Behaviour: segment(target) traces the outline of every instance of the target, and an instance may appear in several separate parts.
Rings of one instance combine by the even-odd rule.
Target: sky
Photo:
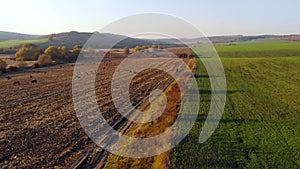
[[[145,1],[139,0],[0,0],[0,31],[5,31],[32,34],[46,34],[73,31],[88,32],[98,31],[107,25],[117,20],[127,16],[144,13],[161,13],[176,16],[187,21],[195,26],[205,34],[210,36],[219,35],[249,35],[272,34],[300,34],[300,9],[300,0],[185,0],[149,0]]]

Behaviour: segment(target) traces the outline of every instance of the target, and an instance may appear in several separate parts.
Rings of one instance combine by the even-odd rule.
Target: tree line
[[[39,65],[43,66],[44,65],[49,65],[53,63],[53,61],[58,62],[75,62],[81,50],[81,48],[79,45],[75,45],[72,50],[69,50],[66,46],[58,47],[54,46],[50,46],[44,51],[43,51],[37,46],[33,44],[25,44],[16,52],[15,57],[16,61],[38,61]]]
[[[138,52],[142,50],[146,50],[149,49],[149,46],[145,45],[143,46],[136,46],[133,50],[134,52]],[[164,48],[160,45],[152,45],[150,48],[150,49],[155,50],[159,49],[163,49]],[[129,54],[130,53],[130,49],[127,47],[126,46],[123,50],[124,55],[125,54]]]

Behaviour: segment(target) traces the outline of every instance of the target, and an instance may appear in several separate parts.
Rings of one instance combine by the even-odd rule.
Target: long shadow
[[[243,90],[226,90],[228,91],[223,90],[225,91],[219,90],[215,91],[214,90],[214,94],[227,94],[242,93],[246,91]],[[212,94],[212,91],[210,90],[201,90],[191,89],[190,91],[194,93],[195,91],[195,93],[198,92],[201,94],[210,94],[208,95]]]
[[[249,119],[223,119],[223,118],[218,122],[223,123],[259,123],[266,122],[266,120]],[[196,122],[205,122],[207,117],[207,115],[202,114],[198,114],[197,117]],[[186,121],[191,121],[193,115],[185,114],[184,113],[184,118],[181,120]],[[211,119],[210,122],[217,122],[217,120]]]
[[[220,77],[222,76],[212,75],[197,75],[197,74],[193,76],[196,78],[215,78]]]
[[[202,100],[201,98],[201,94],[203,94],[212,95],[211,90],[199,90],[195,89],[194,92],[192,88],[191,91],[192,89],[191,93],[198,92],[200,93],[200,103],[211,103],[211,97]],[[243,119],[221,119],[221,121],[219,122],[225,123],[236,122],[234,123],[251,122],[260,122],[259,120]],[[242,90],[231,90],[227,91],[215,91],[215,94],[225,94],[232,95],[230,94],[245,92]],[[205,122],[208,115],[198,114],[196,121],[197,122]],[[193,116],[185,113],[183,121],[189,121],[193,119],[188,116]],[[211,121],[214,121],[212,118]]]

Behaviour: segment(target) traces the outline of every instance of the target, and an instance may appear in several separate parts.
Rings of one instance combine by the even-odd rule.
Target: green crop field
[[[199,113],[197,121],[190,133],[180,144],[175,147],[172,158],[172,163],[174,168],[282,168],[300,168],[300,58],[300,54],[296,55],[300,50],[300,44],[287,42],[259,42],[255,43],[238,43],[237,46],[226,46],[226,44],[220,44],[216,48],[220,53],[226,74],[228,89],[226,105],[222,119],[216,131],[208,141],[202,144],[198,142],[200,132],[206,118],[210,103],[208,102],[201,102],[201,109]],[[198,81],[200,91],[211,90],[208,76],[199,76]],[[199,59],[197,69],[195,74],[202,75],[207,74],[202,64]],[[206,92],[201,94],[202,100],[210,100],[210,94]],[[240,53],[241,57],[237,58]]]
[[[0,42],[0,49],[11,48],[9,47],[14,47],[25,44],[31,43],[35,44],[39,44],[44,43],[50,41],[47,39],[37,39],[35,40],[14,40],[4,41]]]
[[[230,58],[235,57],[239,58],[244,57],[248,58],[257,57],[279,57],[296,56],[300,56],[300,43],[292,42],[288,41],[272,40],[260,41],[240,42],[228,44],[216,44],[215,47],[221,57],[228,57]],[[200,47],[202,54],[205,56],[206,52],[210,52],[211,48]]]

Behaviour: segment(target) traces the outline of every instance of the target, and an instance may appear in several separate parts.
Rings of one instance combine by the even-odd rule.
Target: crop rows
[[[0,92],[1,92],[0,104],[1,108],[0,113],[0,143],[1,147],[0,164],[1,168],[8,167],[8,168],[17,167],[23,168],[36,166],[43,167],[53,167],[58,166],[67,167],[73,164],[80,159],[86,159],[88,153],[90,161],[81,161],[86,165],[95,165],[100,162],[106,152],[104,152],[91,141],[82,129],[77,119],[73,104],[72,95],[72,81],[73,65],[63,65],[54,67],[35,69],[8,75],[13,78],[9,81],[2,76],[0,80],[1,84]],[[103,115],[111,125],[115,125],[120,117],[113,105],[110,92],[111,86],[111,79],[116,67],[121,62],[118,60],[114,60],[100,65],[96,80],[96,98]],[[137,103],[141,102],[148,95],[150,91],[156,88],[162,88],[171,83],[173,79],[165,74],[149,69],[137,74],[137,75],[132,81],[130,94],[131,100]],[[171,59],[161,59],[161,64],[171,65],[169,69],[180,66]],[[97,72],[89,72],[77,77],[83,78]],[[123,71],[121,80],[131,80],[126,78],[126,71]],[[80,99],[84,101],[89,98],[83,94]],[[92,112],[97,107],[91,107],[86,113]],[[33,78],[37,80],[37,83],[30,83]],[[19,81],[21,84],[14,85],[14,81]],[[146,93],[141,91],[149,88]],[[137,92],[132,92],[136,89]]]

